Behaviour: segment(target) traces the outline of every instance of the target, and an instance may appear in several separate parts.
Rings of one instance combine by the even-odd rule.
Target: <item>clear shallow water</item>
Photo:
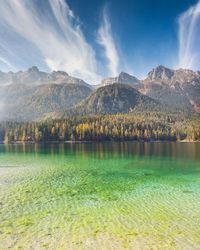
[[[200,143],[156,143],[114,143],[43,145],[0,145],[0,249],[200,249]]]

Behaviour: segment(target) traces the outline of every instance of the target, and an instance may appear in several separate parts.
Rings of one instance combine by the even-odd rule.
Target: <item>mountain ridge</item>
[[[85,82],[81,79],[71,76],[63,71],[54,71],[50,73],[42,72],[35,65],[26,71],[10,72],[7,73],[0,71],[0,119],[9,118],[15,119],[18,117],[25,120],[28,119],[40,119],[48,114],[65,113],[65,110],[76,110],[78,106],[82,112],[77,112],[81,115],[89,112],[87,107],[91,102],[92,98],[95,96],[100,99],[99,109],[94,107],[95,105],[90,106],[91,112],[99,114],[103,112],[108,113],[110,109],[115,113],[127,113],[128,102],[133,104],[129,94],[132,93],[133,100],[137,96],[145,96],[144,101],[144,105],[136,105],[138,110],[141,112],[148,110],[146,103],[154,101],[155,106],[161,106],[160,110],[165,110],[166,107],[175,112],[184,112],[191,115],[193,112],[200,113],[200,72],[186,69],[178,69],[174,70],[160,65],[150,71],[145,79],[141,80],[127,73],[122,72],[116,77],[111,77],[103,79],[101,83],[95,87]],[[115,92],[116,98],[112,97]],[[126,99],[124,92],[127,94],[127,100]],[[116,93],[122,91],[121,95]],[[90,98],[90,102],[87,102],[88,98]],[[102,88],[104,90],[101,94]]]
[[[9,120],[9,116],[13,120],[33,120],[41,118],[48,113],[57,112],[64,112],[68,108],[75,105],[81,101],[89,96],[92,91],[89,87],[79,84],[68,84],[63,83],[59,84],[45,84],[37,86],[18,85],[18,88],[11,89],[13,86],[13,84],[9,86],[11,91],[4,92],[4,98],[6,103],[3,114],[1,114],[5,120]],[[16,100],[13,102],[9,101],[11,100]]]
[[[82,79],[71,76],[67,73],[64,71],[53,71],[49,73],[41,71],[35,66],[32,66],[32,67],[28,69],[25,71],[19,71],[15,73],[11,71],[7,73],[0,71],[0,84],[3,85],[18,84],[35,85],[50,84],[55,83],[59,84],[63,83],[76,84],[81,84],[89,87],[92,88],[92,86],[84,81]]]
[[[140,84],[140,80],[134,76],[129,74],[125,72],[121,72],[118,76],[114,77],[110,77],[106,78],[103,79],[100,84],[96,85],[95,88],[101,87],[112,84],[116,83],[123,84],[127,84],[131,86],[134,86],[135,88]]]
[[[142,94],[137,90],[128,85],[124,84],[114,83],[114,84],[103,86],[99,88],[91,94],[88,98],[66,112],[67,115],[86,115],[95,114],[100,115],[113,114],[126,113],[130,113],[134,111],[142,112],[143,110],[148,111],[161,111],[163,107],[161,108],[162,105],[158,102],[149,97]]]

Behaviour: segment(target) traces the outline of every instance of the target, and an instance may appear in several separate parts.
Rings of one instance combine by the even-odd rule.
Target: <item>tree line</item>
[[[189,140],[193,141],[200,140],[200,118],[198,117],[191,119],[187,119],[184,117],[159,113],[144,113],[146,114],[137,113],[135,114],[127,115],[123,114],[100,116],[85,116],[69,117],[64,119],[44,121],[42,122],[4,122],[0,124],[0,140],[6,143],[15,142],[48,142],[61,141],[59,142],[68,141],[109,141],[114,140],[118,141],[129,140],[167,140],[171,141],[182,140]]]

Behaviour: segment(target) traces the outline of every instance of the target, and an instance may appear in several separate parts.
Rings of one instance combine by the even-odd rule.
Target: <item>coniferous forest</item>
[[[192,141],[196,141],[200,140],[200,120],[199,116],[191,118],[187,118],[183,115],[170,115],[163,113],[137,113],[129,115],[123,114],[99,116],[76,116],[63,119],[38,122],[4,122],[0,124],[0,138],[1,142],[9,143],[20,142],[54,142],[77,141],[125,141],[134,140],[138,141],[142,140],[146,141],[153,140],[182,141],[183,140]]]

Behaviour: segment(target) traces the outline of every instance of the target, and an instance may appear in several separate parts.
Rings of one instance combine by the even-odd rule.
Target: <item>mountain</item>
[[[140,80],[133,76],[128,74],[129,73],[122,72],[116,77],[111,77],[103,79],[99,85],[96,85],[96,88],[105,86],[110,85],[116,83],[123,84],[127,84],[132,86],[136,88],[142,87],[141,86]]]
[[[197,72],[187,69],[179,69],[175,70],[167,68],[161,65],[153,69],[149,72],[147,77],[145,80],[145,82],[154,82],[160,83],[167,84],[174,87],[178,84],[181,86],[187,85],[190,84],[194,85],[200,83],[200,72],[197,71]]]
[[[5,73],[0,71],[0,119],[3,120],[34,120],[49,117],[53,118],[65,114],[80,114],[105,114],[128,113],[135,111],[144,112],[153,111],[184,112],[188,114],[200,113],[200,72],[196,72],[184,69],[173,70],[160,65],[149,72],[145,80],[140,80],[124,72],[120,73],[119,76],[105,79],[101,83],[102,86],[96,89],[82,80],[71,76],[62,71],[54,71],[50,73],[43,72],[34,66],[26,71],[20,71],[16,73],[11,72]]]
[[[159,66],[149,72],[147,77],[143,82],[142,80],[143,86],[140,90],[142,93],[156,100],[157,100],[164,105],[168,105],[175,110],[179,110],[189,112],[198,111],[200,108],[200,72],[195,72],[191,70],[181,69],[175,70],[169,69],[163,66]]]
[[[95,91],[85,100],[79,104],[75,107],[70,109],[65,113],[68,115],[81,115],[96,114],[96,115],[124,113],[130,113],[134,111],[161,111],[161,105],[156,101],[142,94],[138,91],[128,85],[122,84],[113,84],[98,88],[96,91]]]
[[[62,84],[45,84],[36,86],[32,86],[21,84],[12,84],[3,88],[3,97],[4,109],[2,114],[1,112],[1,119],[8,120],[33,120],[42,118],[49,115],[55,115],[59,112],[63,112],[67,109],[75,105],[89,96],[92,91],[89,87],[79,84],[60,83]]]
[[[37,67],[35,66],[34,66],[25,71],[19,71],[15,73],[10,71],[8,73],[0,71],[0,85],[3,86],[13,84],[30,84],[34,85],[41,84],[47,80],[48,78],[48,73],[43,72],[39,71]]]
[[[51,112],[55,114],[75,105],[87,97],[92,91],[92,86],[80,79],[73,77],[62,71],[54,71],[50,73],[42,72],[35,65],[26,71],[20,71],[15,73],[11,72],[5,73],[0,71],[0,119],[32,120],[38,119]]]
[[[167,105],[171,110],[184,112],[189,113],[196,111],[196,112],[200,112],[200,73],[185,69],[181,69],[175,70],[160,65],[152,70],[148,74],[146,80],[140,80],[135,77],[123,72],[122,72],[116,77],[112,77],[104,79],[97,87],[100,87],[115,84],[113,83],[127,84],[134,88],[138,90],[143,94],[148,96],[153,99],[156,100],[163,105]]]
[[[158,82],[163,81],[168,81],[172,78],[174,74],[174,70],[169,69],[161,65],[159,65],[159,66],[151,70],[148,74],[147,80],[155,82],[158,81]]]
[[[92,88],[89,84],[82,80],[78,78],[73,77],[67,74],[66,72],[62,71],[54,71],[50,73],[39,71],[39,69],[35,66],[34,66],[25,71],[20,71],[15,73],[11,72],[5,73],[0,71],[0,83],[1,85],[20,84],[32,85],[51,84],[64,84],[62,83],[69,84],[77,84],[86,86]]]
[[[12,83],[12,78],[13,72],[9,72],[7,73],[0,71],[0,86],[5,85],[7,85]]]

